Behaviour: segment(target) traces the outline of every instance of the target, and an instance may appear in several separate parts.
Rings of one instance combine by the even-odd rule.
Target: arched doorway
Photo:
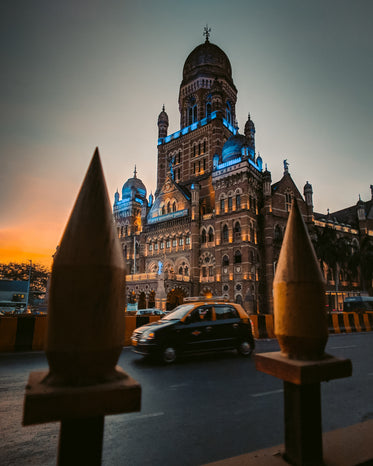
[[[176,307],[184,302],[184,297],[186,296],[185,291],[179,288],[174,288],[168,293],[167,298],[166,308],[168,311],[172,310]]]
[[[155,291],[151,290],[153,291],[150,291],[148,301],[148,307],[150,308],[154,308],[155,306]]]
[[[145,309],[146,307],[146,296],[144,292],[142,292],[139,294],[138,305],[138,309]]]

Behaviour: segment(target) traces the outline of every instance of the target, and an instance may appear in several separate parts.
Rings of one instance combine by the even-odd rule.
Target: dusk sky
[[[256,147],[276,183],[283,175],[283,159],[288,159],[290,173],[302,193],[307,180],[313,185],[315,212],[335,211],[357,203],[360,194],[363,200],[371,199],[370,186],[373,182],[373,0],[316,0],[310,1],[288,0],[191,0],[187,1],[115,0],[1,0],[0,7],[1,74],[0,81],[0,262],[31,260],[48,265],[62,234],[95,148],[99,147],[111,202],[115,193],[133,173],[134,167],[150,193],[156,186],[157,136],[157,118],[164,104],[170,120],[169,134],[179,129],[178,95],[183,65],[189,53],[204,40],[202,33],[206,22],[211,28],[210,41],[224,50],[231,62],[234,82],[238,90],[237,115],[239,128],[242,133],[249,111],[256,127]]]

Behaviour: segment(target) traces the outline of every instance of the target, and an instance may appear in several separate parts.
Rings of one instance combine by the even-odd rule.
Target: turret
[[[167,113],[165,111],[165,107],[163,104],[162,110],[158,117],[158,138],[163,138],[167,136],[169,122]]]
[[[359,194],[359,200],[357,204],[357,214],[359,222],[361,221],[365,221],[366,219],[365,206]]]
[[[263,193],[265,197],[267,197],[271,195],[271,172],[267,171],[267,165],[263,174]]]
[[[255,153],[255,126],[252,120],[251,121],[250,112],[248,115],[248,119],[245,125],[244,133],[247,140],[247,141],[251,156],[254,157]]]
[[[304,195],[307,207],[313,207],[313,201],[312,197],[313,193],[312,186],[307,180],[307,182],[304,187]]]

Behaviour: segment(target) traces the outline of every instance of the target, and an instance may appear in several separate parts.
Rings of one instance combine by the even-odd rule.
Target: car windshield
[[[161,319],[162,321],[169,320],[179,320],[185,316],[194,306],[193,304],[186,304],[178,306],[173,312],[172,312],[166,316]]]

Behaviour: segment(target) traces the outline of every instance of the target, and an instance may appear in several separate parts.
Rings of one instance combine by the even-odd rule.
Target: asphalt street
[[[278,444],[283,443],[283,400],[282,381],[255,370],[254,360],[241,358],[234,351],[216,354],[189,357],[169,366],[153,363],[124,348],[118,364],[142,385],[142,412],[105,417],[103,465],[164,466],[180,465],[184,466],[200,465]],[[59,431],[59,423],[22,427],[22,417],[24,390],[30,372],[49,369],[43,352],[31,352],[27,353],[0,353],[0,462],[1,466],[20,465],[55,465]],[[353,375],[349,378],[322,383],[322,412],[324,432],[351,425],[373,417],[373,333],[330,335],[326,351],[333,356],[351,358],[353,366]],[[256,352],[278,351],[277,340],[257,341]]]

